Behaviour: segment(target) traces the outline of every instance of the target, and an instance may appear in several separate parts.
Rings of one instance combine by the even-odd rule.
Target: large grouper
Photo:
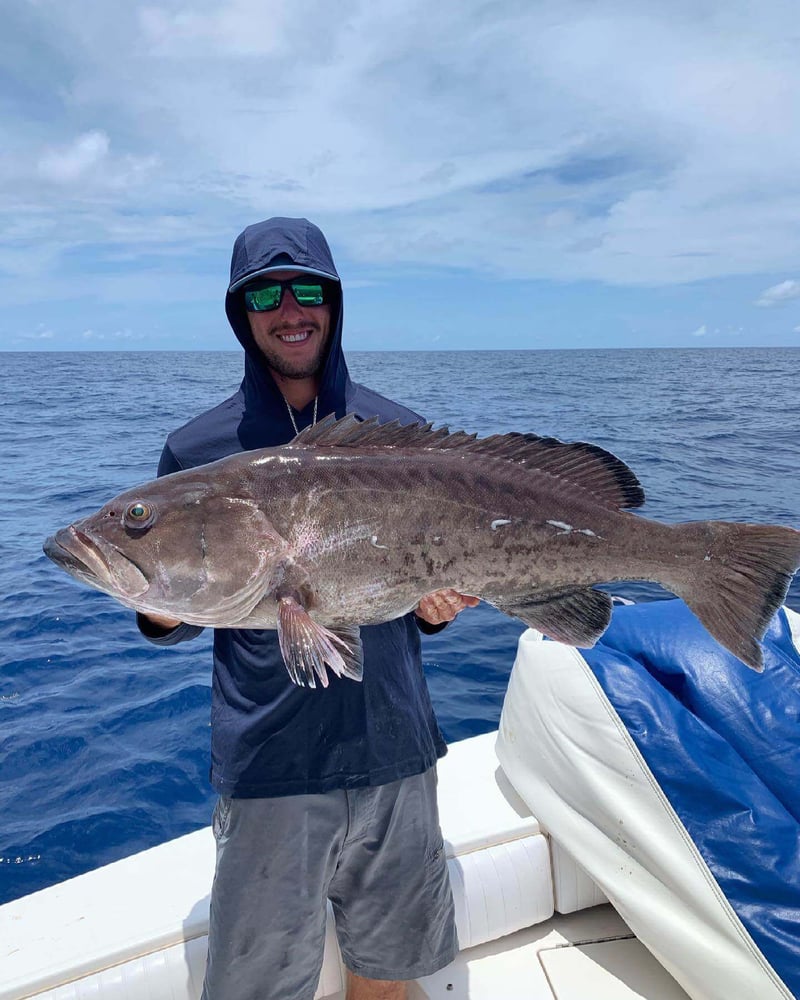
[[[787,527],[704,521],[667,525],[623,511],[643,505],[645,493],[625,463],[597,446],[517,433],[482,438],[441,428],[330,417],[304,430],[288,445],[240,453],[204,466],[171,474],[119,495],[94,514],[56,533],[43,546],[47,555],[70,574],[142,613],[164,615],[202,626],[277,629],[285,664],[294,683],[327,686],[327,670],[359,681],[364,664],[358,626],[384,622],[408,613],[430,591],[447,588],[480,598],[553,639],[580,647],[591,647],[610,623],[612,598],[592,585],[622,580],[654,581],[683,598],[710,633],[748,667],[763,669],[759,640],[783,600],[800,559],[800,532]]]

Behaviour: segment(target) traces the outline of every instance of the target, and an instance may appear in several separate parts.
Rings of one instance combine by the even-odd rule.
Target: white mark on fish
[[[381,549],[388,549],[388,546],[379,544],[377,539],[377,535],[372,535],[371,540],[371,544],[375,547]]]
[[[603,540],[601,536],[598,536],[593,530],[586,528],[580,529],[561,521],[551,520],[547,520],[547,524],[560,529],[559,534],[569,534],[573,532],[586,535],[590,537],[595,537]]]
[[[496,519],[491,522],[491,528],[494,532],[499,526],[506,525],[512,523],[511,520],[505,519]]]
[[[269,455],[255,459],[253,459],[250,464],[253,466],[258,466],[269,463],[275,461],[277,456],[273,455]]]
[[[302,523],[297,524],[296,534],[293,539],[292,548],[297,557],[308,557],[315,558],[321,555],[341,551],[370,538],[373,528],[365,522],[343,526],[326,534],[314,522]]]
[[[280,455],[276,457],[281,464],[299,464],[301,460],[297,457]]]
[[[711,554],[706,554],[704,557],[704,561],[711,561],[712,557]]]

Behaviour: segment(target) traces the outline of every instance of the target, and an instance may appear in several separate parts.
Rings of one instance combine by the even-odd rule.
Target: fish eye
[[[126,508],[123,519],[126,526],[141,529],[149,526],[153,522],[155,515],[155,509],[150,505],[142,501],[137,500],[132,503]]]

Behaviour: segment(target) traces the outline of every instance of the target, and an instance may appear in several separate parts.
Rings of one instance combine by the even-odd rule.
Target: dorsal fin
[[[513,432],[481,438],[463,431],[450,433],[447,427],[433,429],[431,424],[402,424],[397,420],[382,425],[376,416],[363,421],[351,413],[338,421],[333,414],[314,425],[304,429],[285,447],[400,448],[415,450],[460,450],[514,463],[522,467],[539,470],[590,492],[605,506],[632,508],[644,504],[644,492],[635,475],[624,462],[598,446],[583,442],[565,443],[554,438]]]

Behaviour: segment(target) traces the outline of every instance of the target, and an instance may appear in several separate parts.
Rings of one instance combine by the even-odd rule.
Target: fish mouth
[[[139,597],[149,589],[149,582],[136,564],[116,547],[89,531],[71,525],[47,539],[42,547],[45,555],[71,575],[81,581],[121,599]]]

